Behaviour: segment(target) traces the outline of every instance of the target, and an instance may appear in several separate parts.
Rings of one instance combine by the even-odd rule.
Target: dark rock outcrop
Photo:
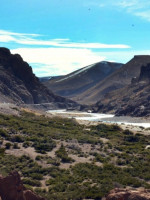
[[[150,190],[143,190],[145,189],[141,190],[143,189],[139,190],[127,189],[120,189],[116,188],[116,189],[110,191],[110,192],[106,198],[106,200],[150,200]]]
[[[74,106],[78,105],[74,102],[66,99],[57,95],[56,95],[45,87],[34,74],[33,75],[32,69],[27,62],[24,62],[20,55],[16,54],[14,55],[10,53],[9,49],[4,48],[0,48],[0,102],[19,103],[31,104],[52,103],[56,103],[61,104],[62,107],[65,108],[69,106]]]
[[[31,190],[27,190],[24,186],[22,182],[19,174],[17,173],[19,172],[13,172],[8,175],[9,176],[3,177],[1,175],[0,180],[0,196],[2,200],[45,200],[45,199],[37,195],[33,192]]]
[[[142,66],[141,69],[140,75],[138,81],[143,81],[148,82],[146,81],[150,82],[150,64],[149,62],[146,66]]]

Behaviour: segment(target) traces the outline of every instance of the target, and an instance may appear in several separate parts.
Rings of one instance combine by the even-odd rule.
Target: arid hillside
[[[107,77],[114,72],[124,65],[120,63],[107,62],[103,61],[103,62],[96,63],[85,67],[71,73],[67,75],[56,78],[53,78],[49,80],[44,82],[45,86],[46,86],[51,90],[57,94],[68,98],[86,105],[87,101],[85,101],[85,97],[82,96],[83,92],[86,96],[86,91],[90,91],[91,90],[93,92],[91,88],[98,84]],[[92,94],[93,93],[89,94],[92,95]]]
[[[150,99],[150,64],[145,65],[147,66],[143,66],[142,65],[140,74],[137,78],[133,78],[130,84],[127,86],[121,89],[111,92],[104,96],[104,98],[97,102],[94,108],[96,112],[111,112],[116,114],[117,115],[124,115],[140,117],[146,117],[150,116],[150,107],[149,103]]]
[[[21,104],[19,103],[32,104],[51,103],[56,105],[56,107],[59,107],[64,108],[77,106],[78,105],[74,102],[66,99],[57,95],[56,95],[45,87],[34,74],[33,75],[32,69],[27,62],[23,61],[23,60],[20,55],[16,54],[15,55],[11,54],[9,50],[5,48],[0,48],[0,102],[3,103],[14,103]]]

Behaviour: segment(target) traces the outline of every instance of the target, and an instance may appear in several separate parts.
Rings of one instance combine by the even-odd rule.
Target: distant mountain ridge
[[[69,98],[78,102],[87,103],[84,101],[84,97],[82,100],[81,97],[82,93],[86,92],[89,89],[93,87],[98,83],[104,79],[122,66],[124,64],[119,63],[115,63],[103,61],[104,62],[99,62],[85,67],[75,71],[67,75],[53,79],[47,80],[49,81],[44,82],[45,86],[47,86],[50,90],[55,91],[56,94]]]
[[[76,105],[76,103],[72,101],[56,95],[45,87],[34,74],[33,75],[32,69],[27,62],[24,62],[20,55],[16,54],[15,55],[11,54],[9,49],[0,47],[0,102],[19,103],[31,104],[52,103],[58,103],[62,105],[63,106],[72,105]]]
[[[135,77],[139,76],[141,67],[144,65],[145,65],[150,62],[150,56],[148,55],[137,55],[139,56],[134,56],[130,61],[125,64],[120,68],[92,87],[88,90],[81,94],[80,98],[87,104],[92,104],[97,102],[98,100],[103,99],[104,95],[112,91],[114,91],[120,88],[122,88],[130,84],[132,78]]]
[[[150,115],[150,103],[149,105],[150,99],[150,63],[146,65],[141,66],[141,68],[139,76],[135,77],[131,80],[131,83],[123,88],[117,90],[109,93],[104,96],[104,98],[97,102],[93,107],[94,111],[99,112],[110,113],[110,112],[115,114],[119,116],[122,115],[134,116],[139,117],[145,117],[145,116],[149,117]]]

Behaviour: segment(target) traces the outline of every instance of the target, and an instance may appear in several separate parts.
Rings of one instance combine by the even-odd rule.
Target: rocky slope
[[[78,70],[68,75],[49,80],[44,83],[46,86],[57,94],[62,96],[67,97],[78,102],[86,103],[84,100],[86,100],[85,99],[84,95],[82,98],[82,93],[86,92],[86,91],[91,89],[94,86],[100,82],[105,78],[111,74],[118,69],[123,65],[119,63],[103,62],[98,62],[100,63],[93,64]]]
[[[127,63],[113,73],[109,76],[106,77],[106,78],[95,85],[88,90],[84,92],[80,95],[80,98],[84,100],[84,103],[89,104],[96,103],[96,101],[101,100],[104,96],[106,94],[117,89],[122,88],[130,84],[132,78],[135,77],[139,76],[140,72],[141,66],[145,65],[148,63],[150,63],[150,56],[146,55],[142,56],[138,55],[140,56],[136,56]]]
[[[33,192],[31,190],[27,190],[24,186],[21,180],[19,173],[14,171],[7,176],[5,177],[0,176],[0,199],[3,200],[45,200],[45,199],[37,195]],[[106,200],[150,200],[150,190],[142,189],[125,189],[117,188],[110,191],[106,198]]]
[[[150,116],[150,108],[149,104],[150,98],[150,64],[145,65],[147,66],[142,65],[140,75],[136,78],[131,79],[131,83],[127,86],[123,88],[107,94],[108,95],[105,95],[103,99],[96,103],[95,108],[94,106],[95,111],[100,112],[111,112],[116,114],[117,115],[123,115],[138,116],[136,117],[143,116]]]
[[[8,49],[4,48],[0,48],[0,101],[1,103],[5,102],[14,103],[37,104],[46,103],[56,103],[61,104],[62,107],[67,107],[68,103],[72,106],[77,104],[73,102],[62,97],[55,95],[42,84],[41,83],[37,77],[33,74],[32,69],[29,65],[28,63],[24,62],[20,55],[16,54],[12,55]]]
[[[0,176],[0,196],[1,200],[45,200],[45,199],[39,196],[38,196],[30,190],[27,190],[24,186],[22,182],[19,174],[17,173],[19,172],[13,172],[8,175],[9,176],[4,177]]]
[[[106,199],[107,200],[150,200],[150,190],[146,190],[142,189],[141,190],[129,189],[121,189],[117,188],[113,190],[111,190]]]

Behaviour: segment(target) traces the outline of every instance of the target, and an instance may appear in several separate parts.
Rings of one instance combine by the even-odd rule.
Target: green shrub
[[[5,145],[6,149],[10,149],[11,145],[11,143],[7,142]]]
[[[73,159],[69,157],[68,158],[68,154],[64,146],[62,144],[60,148],[59,149],[59,151],[58,149],[55,153],[57,157],[61,158],[62,162],[64,162],[68,163],[73,162]]]
[[[6,130],[2,129],[0,129],[0,136],[4,137],[5,138],[9,137],[8,136],[8,134]]]
[[[14,143],[13,148],[16,149],[20,149],[20,148],[17,143]]]
[[[30,142],[29,141],[26,141],[23,143],[23,147],[28,148],[30,146]]]
[[[40,187],[41,185],[41,183],[37,180],[33,180],[29,178],[24,178],[23,181],[24,184],[32,186]]]
[[[5,150],[4,148],[0,148],[0,156],[4,156]]]
[[[24,140],[22,136],[18,135],[11,137],[11,141],[13,142],[22,143]]]

